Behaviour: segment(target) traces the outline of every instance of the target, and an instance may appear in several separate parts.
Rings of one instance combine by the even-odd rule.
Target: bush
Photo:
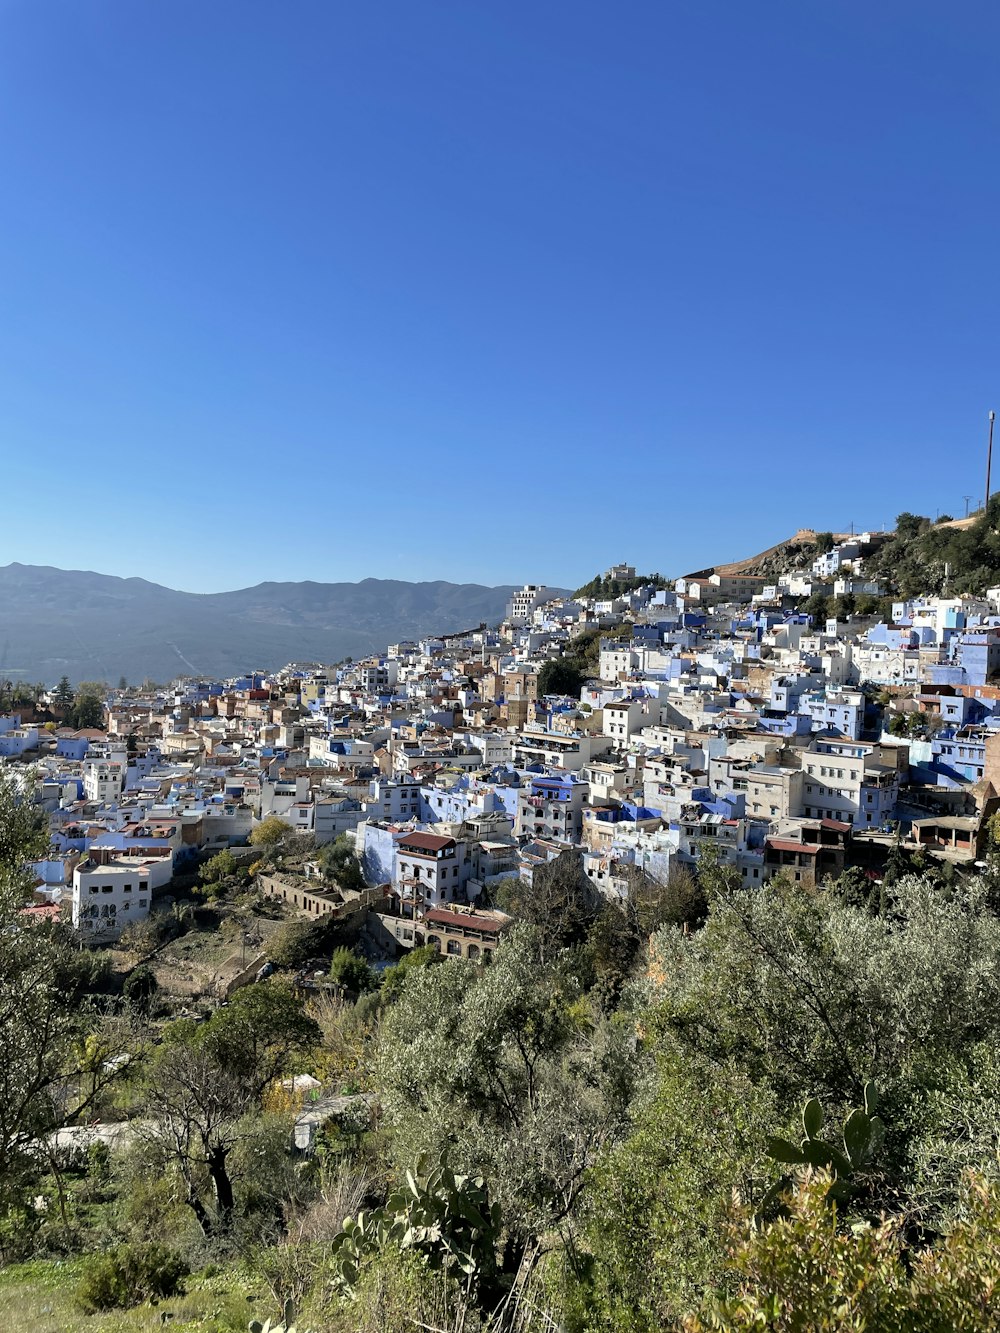
[[[323,952],[323,932],[316,929],[316,925],[312,922],[292,920],[283,924],[269,938],[267,944],[268,957],[279,968],[294,968],[299,967]]]
[[[359,995],[375,989],[377,982],[375,975],[367,962],[345,945],[333,951],[329,974],[331,979],[346,989]]]
[[[201,877],[203,882],[208,883],[218,882],[235,874],[237,870],[237,864],[233,854],[228,848],[221,851],[207,861],[201,870]]]
[[[441,956],[433,945],[414,948],[397,963],[383,972],[381,987],[381,1000],[385,1003],[394,1003],[402,992],[407,976],[415,970],[441,961]]]
[[[342,833],[334,842],[325,845],[319,852],[319,859],[328,878],[334,880],[342,890],[362,892],[367,886],[352,842]]]
[[[180,1256],[157,1243],[120,1246],[106,1254],[90,1257],[76,1296],[86,1314],[104,1310],[131,1308],[153,1298],[169,1297],[183,1290],[183,1278],[191,1271]]]
[[[144,1013],[149,1013],[158,988],[157,978],[151,969],[145,964],[141,964],[131,972],[124,982],[122,993],[125,1000],[133,1007]]]

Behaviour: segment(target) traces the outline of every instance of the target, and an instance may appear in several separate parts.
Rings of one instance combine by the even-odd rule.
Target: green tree
[[[820,593],[814,593],[802,603],[801,609],[806,615],[810,616],[814,625],[822,626],[830,614],[830,602],[828,597]]]
[[[199,875],[202,884],[217,885],[237,874],[239,867],[233,852],[227,847],[212,857],[200,868]]]
[[[159,985],[155,974],[148,965],[142,964],[130,972],[123,985],[122,991],[123,997],[128,1004],[142,1013],[148,1014],[159,989]]]
[[[64,716],[68,714],[74,704],[74,692],[68,677],[64,675],[61,679],[53,692],[52,699],[54,708]]]
[[[697,925],[703,920],[706,908],[704,891],[689,867],[672,860],[666,879],[661,881],[639,867],[628,867],[623,870],[628,895],[626,907],[640,938],[646,940],[664,925]]]
[[[357,994],[366,993],[377,988],[377,981],[374,973],[368,962],[344,945],[334,950],[331,959],[329,974],[332,981]]]
[[[815,548],[817,555],[822,555],[831,551],[835,544],[834,534],[830,531],[822,531],[816,533],[815,540]]]
[[[762,1129],[775,1114],[773,1095],[747,1078],[732,1059],[711,1066],[669,1045],[658,1053],[652,1093],[639,1101],[628,1136],[607,1146],[594,1168],[581,1212],[579,1244],[590,1256],[579,1277],[569,1283],[580,1288],[570,1305],[581,1304],[588,1310],[588,1327],[596,1330],[659,1333],[660,1329],[677,1327],[683,1313],[697,1303],[706,1288],[723,1282],[729,1265],[728,1244],[734,1194],[752,1207],[762,1198],[770,1179]]]
[[[545,662],[538,672],[537,687],[539,697],[551,695],[560,695],[578,696],[586,677],[574,659],[556,658]]]
[[[272,848],[282,841],[292,830],[290,824],[275,815],[268,815],[253,829],[249,837],[249,845]]]
[[[626,904],[603,900],[599,905],[596,915],[587,932],[584,956],[593,980],[590,986],[591,996],[610,1012],[617,1006],[624,986],[634,969],[643,943],[639,931],[636,917]]]
[[[530,885],[519,879],[504,880],[498,892],[501,908],[536,929],[532,937],[538,945],[543,962],[565,948],[583,944],[598,915],[601,901],[599,892],[583,871],[583,861],[579,851],[567,849],[552,860],[534,869]]]
[[[442,960],[440,953],[432,946],[422,946],[411,950],[394,965],[383,972],[380,990],[381,1001],[387,1004],[395,1002],[403,992],[407,976],[416,969],[432,965]]]
[[[0,895],[9,895],[22,902],[26,901],[30,887],[27,871],[28,863],[43,857],[49,845],[47,819],[42,809],[33,802],[34,771],[30,772],[21,780],[0,770]]]
[[[76,694],[71,712],[72,724],[78,729],[99,729],[104,726],[105,712],[103,698],[87,689],[80,687]]]
[[[206,1023],[198,1025],[188,1019],[171,1025],[146,1068],[140,1106],[151,1128],[144,1143],[149,1167],[170,1172],[179,1185],[179,1197],[191,1210],[206,1236],[229,1232],[234,1221],[240,1194],[254,1191],[260,1132],[267,1127],[262,1119],[264,1095],[278,1077],[303,1058],[320,1039],[321,1031],[288,989],[271,981],[244,987]],[[288,1126],[274,1128],[287,1136]]]
[[[913,514],[905,510],[896,517],[895,537],[906,540],[915,538],[929,522],[925,517]]]
[[[380,1097],[395,1156],[401,1168],[424,1152],[436,1157],[447,1146],[450,1160],[459,1169],[482,1175],[490,1182],[491,1196],[502,1205],[510,1236],[504,1267],[515,1267],[529,1244],[545,1232],[566,1232],[599,1151],[624,1128],[635,1063],[628,1028],[597,1016],[581,995],[578,982],[559,963],[541,967],[535,931],[522,928],[503,940],[486,970],[459,960],[411,971],[399,1001],[383,1011],[377,1057]]]
[[[0,770],[0,1213],[14,1205],[37,1178],[45,1152],[46,1135],[54,1126],[67,1072],[72,1066],[72,1044],[89,1021],[87,987],[100,984],[100,969],[90,970],[91,957],[81,960],[60,923],[28,925],[20,915],[32,883],[24,868],[46,850],[48,838],[42,813],[24,797],[18,780]],[[8,1244],[0,1227],[0,1254]]]
[[[664,1042],[710,1061],[735,1060],[752,1081],[770,1090],[782,1112],[794,1118],[796,1107],[813,1093],[840,1118],[861,1101],[869,1080],[885,1089],[886,1120],[894,1125],[888,1169],[905,1173],[904,1162],[927,1132],[922,1110],[937,1067],[967,1069],[983,1042],[1000,1039],[1000,922],[988,906],[986,885],[972,880],[941,890],[933,878],[910,875],[895,880],[878,915],[823,889],[806,896],[799,887],[771,883],[751,893],[740,890],[711,897],[706,927],[691,936],[661,930],[651,944],[650,969],[657,1001],[648,1022]],[[954,1197],[954,1178],[929,1161],[924,1188],[932,1177],[937,1209]],[[955,1123],[933,1131],[940,1139],[963,1133]]]
[[[366,888],[366,883],[351,841],[342,833],[337,839],[321,848],[318,857],[326,875],[337,883],[341,889],[358,892]]]

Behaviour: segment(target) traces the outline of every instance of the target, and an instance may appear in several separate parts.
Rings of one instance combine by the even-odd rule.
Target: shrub
[[[148,1014],[158,989],[157,979],[151,968],[143,963],[133,970],[125,980],[122,992],[124,999],[133,1007]]]
[[[170,1297],[183,1289],[183,1278],[191,1271],[179,1255],[156,1243],[121,1246],[102,1255],[94,1256],[89,1260],[78,1288],[77,1300],[86,1313],[119,1308],[131,1308],[153,1298]]]
[[[323,951],[323,932],[312,922],[292,920],[283,924],[269,938],[267,944],[268,956],[276,966],[284,968],[294,968],[300,966]]]
[[[415,970],[441,961],[441,956],[433,946],[419,946],[402,957],[398,963],[386,969],[382,976],[381,997],[385,1003],[394,1003],[402,992],[407,976]]]
[[[375,989],[377,981],[371,968],[367,962],[345,945],[333,951],[329,974],[332,980],[346,989],[359,995]]]

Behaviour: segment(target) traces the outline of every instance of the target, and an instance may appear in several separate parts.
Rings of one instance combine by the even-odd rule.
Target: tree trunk
[[[210,1154],[208,1160],[208,1169],[212,1179],[218,1205],[220,1223],[224,1229],[230,1224],[234,1208],[234,1197],[233,1186],[227,1170],[228,1149],[216,1148]]]
[[[206,1238],[211,1236],[214,1231],[212,1220],[191,1182],[187,1180],[187,1204],[193,1211]]]

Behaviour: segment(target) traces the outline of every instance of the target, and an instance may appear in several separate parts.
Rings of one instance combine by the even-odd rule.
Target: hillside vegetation
[[[659,572],[646,575],[638,575],[627,578],[609,578],[605,575],[597,575],[573,593],[573,598],[592,598],[596,600],[612,599],[638,588],[652,585],[657,588],[666,588],[671,586],[669,581]]]
[[[898,516],[895,533],[865,563],[865,573],[884,582],[901,596],[907,598],[925,593],[980,594],[1000,581],[1000,499],[1000,495],[992,497],[986,511],[965,528],[942,521],[934,523],[927,517],[904,512]]]
[[[964,880],[895,851],[880,886],[853,870],[808,892],[779,876],[752,893],[711,856],[659,883],[636,871],[621,902],[598,894],[572,848],[506,888],[501,901],[515,919],[487,967],[420,948],[378,976],[315,922],[289,923],[274,974],[201,1011],[138,968],[122,977],[106,955],[81,953],[62,926],[16,929],[20,863],[37,852],[44,829],[0,779],[0,827],[11,831],[0,849],[0,1032],[10,1077],[0,1082],[0,1304],[5,1326],[101,1333],[170,1327],[236,1333],[293,1300],[299,1333],[529,1333],[689,1333],[704,1329],[985,1330],[1000,1281],[1000,854],[994,841],[983,874]],[[300,1075],[322,1084],[330,1112],[307,1155],[292,1148]],[[207,864],[201,878],[215,910],[248,907],[253,875]],[[119,1147],[56,1148],[48,1135],[58,1122],[119,1124]],[[337,991],[305,989],[296,979],[305,962]]]

